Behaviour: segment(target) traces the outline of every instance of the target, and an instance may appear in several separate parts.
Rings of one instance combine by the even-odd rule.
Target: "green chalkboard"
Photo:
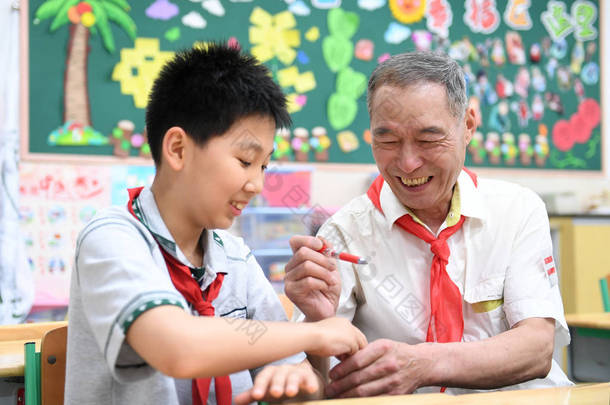
[[[26,157],[34,158],[40,154],[81,157],[146,154],[146,147],[140,146],[143,129],[146,92],[155,71],[174,51],[212,40],[230,40],[264,61],[291,100],[294,125],[289,134],[277,138],[275,159],[344,163],[374,163],[370,150],[365,89],[367,78],[379,61],[389,55],[424,47],[448,51],[468,72],[468,88],[472,103],[478,106],[481,118],[479,133],[468,149],[467,166],[602,171],[600,83],[600,29],[598,1],[465,0],[461,1],[427,0],[258,0],[166,0],[146,1],[124,0],[48,0],[29,2],[23,28],[28,30],[29,130],[23,131],[27,141]],[[133,122],[133,128],[120,123],[123,119]]]

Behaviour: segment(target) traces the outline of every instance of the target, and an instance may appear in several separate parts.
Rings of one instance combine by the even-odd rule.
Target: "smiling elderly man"
[[[515,184],[480,178],[463,167],[466,148],[476,129],[474,110],[468,107],[463,72],[457,63],[442,53],[418,52],[395,55],[377,67],[369,80],[368,93],[373,155],[380,173],[366,194],[354,199],[327,221],[318,234],[338,248],[370,259],[366,267],[333,260],[317,252],[323,243],[317,238],[296,235],[290,242],[295,254],[286,267],[285,289],[290,299],[299,307],[305,321],[314,321],[336,315],[350,318],[372,343],[331,370],[327,394],[333,397],[344,397],[443,391],[460,394],[477,389],[506,389],[546,387],[571,384],[552,357],[554,345],[562,346],[570,342],[554,267],[548,217],[543,202],[535,193]],[[325,359],[313,359],[324,372]]]

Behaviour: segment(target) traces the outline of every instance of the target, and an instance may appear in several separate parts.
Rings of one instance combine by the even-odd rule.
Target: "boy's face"
[[[185,204],[192,215],[191,222],[206,229],[225,229],[230,227],[235,217],[239,216],[244,208],[254,196],[262,191],[265,170],[272,154],[275,129],[275,121],[270,117],[254,115],[237,120],[230,129],[222,135],[213,137],[202,147],[193,144],[184,173],[186,184],[190,185]]]

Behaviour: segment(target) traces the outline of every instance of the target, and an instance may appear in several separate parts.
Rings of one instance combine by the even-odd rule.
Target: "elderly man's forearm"
[[[477,389],[491,389],[516,384],[537,378],[544,378],[549,372],[552,364],[554,319],[532,318],[521,322],[512,329],[489,339],[473,342],[438,344],[421,344],[423,355],[434,359],[434,365],[428,376],[427,386],[441,386]]]

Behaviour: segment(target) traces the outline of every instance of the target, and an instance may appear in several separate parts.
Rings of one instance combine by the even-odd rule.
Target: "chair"
[[[605,277],[600,279],[600,285],[603,307],[604,311],[606,312],[610,312],[610,295],[609,291],[610,283],[610,274]]]
[[[67,324],[50,330],[43,335],[40,346],[41,348],[40,352],[36,352],[35,342],[29,342],[25,344],[25,402],[29,405],[63,405],[64,395],[66,356],[67,336]]]
[[[284,294],[279,293],[278,296],[286,314],[288,320],[291,320],[293,313],[294,309],[294,305],[290,299]]]

